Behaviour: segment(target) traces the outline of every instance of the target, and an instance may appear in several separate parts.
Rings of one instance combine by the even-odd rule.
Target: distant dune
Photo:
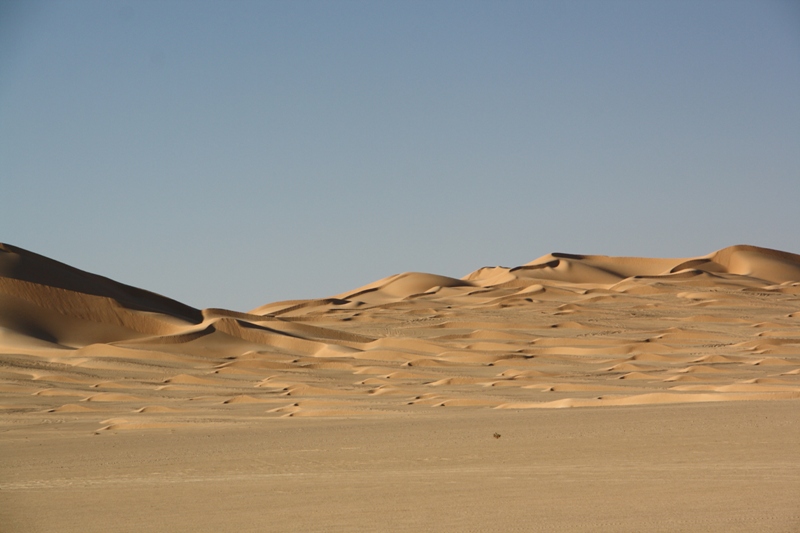
[[[800,394],[797,316],[800,311],[800,255],[750,246],[734,246],[697,258],[658,259],[553,253],[516,268],[484,267],[460,279],[425,273],[400,273],[330,298],[272,303],[246,313],[219,309],[198,310],[162,296],[76,269],[17,247],[3,244],[0,248],[0,351],[27,361],[65,362],[71,366],[48,372],[28,372],[10,365],[7,381],[19,388],[49,386],[45,408],[60,409],[55,391],[88,396],[125,381],[128,393],[119,403],[154,403],[154,392],[165,407],[182,408],[183,391],[192,390],[224,403],[248,396],[274,402],[285,396],[314,398],[317,406],[275,412],[289,416],[338,413],[325,402],[347,398],[346,412],[404,409],[409,405],[463,405],[533,407],[796,398]],[[703,375],[688,390],[680,379]],[[41,400],[27,396],[14,401],[37,404]],[[610,390],[612,397],[584,399]],[[317,382],[323,368],[327,379],[324,387]],[[163,394],[172,389],[182,391],[178,398]],[[94,381],[82,374],[91,372],[103,375]],[[725,364],[711,362],[713,356],[725,357]],[[569,377],[583,372],[580,384]],[[398,395],[417,399],[399,402]],[[129,371],[140,377],[131,383]]]

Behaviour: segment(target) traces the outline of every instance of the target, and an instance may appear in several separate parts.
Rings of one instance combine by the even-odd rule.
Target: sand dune
[[[240,402],[230,398],[251,398],[258,401],[289,395],[320,398],[350,396],[354,403],[350,410],[406,412],[408,403],[375,392],[386,385],[413,398],[431,386],[455,390],[462,404],[501,406],[519,399],[519,384],[498,380],[491,369],[498,365],[513,373],[553,377],[548,392],[607,390],[609,380],[636,381],[637,396],[644,387],[659,395],[668,383],[696,377],[713,380],[716,393],[749,378],[756,394],[760,381],[800,369],[796,315],[797,295],[785,289],[800,285],[800,255],[749,246],[733,246],[698,258],[658,259],[553,253],[516,268],[488,267],[458,278],[422,273],[396,274],[331,298],[271,303],[246,313],[221,309],[197,310],[167,298],[79,270],[13,246],[0,246],[0,352],[5,353],[5,385],[22,387],[47,381],[53,391],[86,392],[85,401],[124,402],[158,397],[160,404],[182,410],[190,392],[223,405]],[[14,400],[43,410],[63,408],[40,403],[54,392]],[[714,312],[696,312],[695,302],[724,301]],[[44,373],[22,371],[33,363],[49,365]],[[360,378],[374,367],[379,378]],[[555,405],[552,399],[534,398],[544,406]],[[424,373],[408,373],[410,367],[426,368]],[[726,401],[731,395],[719,394],[717,400]]]
[[[58,423],[64,435],[133,435],[161,431],[211,431],[231,425],[277,423],[278,418],[303,419],[291,423],[320,424],[324,421],[381,420],[405,433],[410,422],[426,417],[493,416],[500,421],[509,410],[535,417],[566,408],[613,414],[625,409],[708,409],[707,405],[791,405],[796,413],[800,390],[800,255],[749,246],[733,246],[696,258],[657,259],[552,253],[516,268],[484,267],[460,278],[421,273],[396,274],[333,297],[270,303],[248,312],[219,309],[198,310],[162,296],[103,278],[7,244],[0,247],[0,430],[33,436]]]

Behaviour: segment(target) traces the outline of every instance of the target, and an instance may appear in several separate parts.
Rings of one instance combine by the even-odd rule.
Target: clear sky
[[[167,295],[195,306],[246,310],[275,300],[330,296],[401,271],[423,271],[458,277],[486,265],[517,266],[552,251],[660,257],[689,257],[741,242],[800,253],[800,1],[436,1],[31,1],[0,1],[0,240],[117,280]]]

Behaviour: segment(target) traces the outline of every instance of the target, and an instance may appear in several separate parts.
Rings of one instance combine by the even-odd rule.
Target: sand
[[[800,400],[800,255],[749,246],[734,246],[697,258],[651,259],[553,253],[522,266],[481,268],[460,279],[424,273],[400,273],[333,297],[272,303],[247,312],[218,309],[198,310],[156,294],[130,287],[9,245],[0,245],[0,531],[800,531]]]

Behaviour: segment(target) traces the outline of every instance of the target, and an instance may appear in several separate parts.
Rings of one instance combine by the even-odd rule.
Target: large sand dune
[[[656,259],[553,253],[516,268],[486,267],[460,278],[404,272],[329,298],[271,303],[248,312],[193,307],[86,272],[13,246],[0,244],[0,453],[0,531],[222,530],[587,531],[800,531],[800,465],[796,460],[800,418],[800,255],[750,246],[733,246],[696,258]],[[101,499],[109,513],[75,510],[90,493]],[[153,468],[147,461],[162,454],[176,454],[171,467]],[[173,496],[185,510],[158,508],[158,500]],[[232,501],[207,488],[208,482],[240,496]],[[261,504],[255,494],[268,488],[273,494]],[[135,517],[122,525],[114,521],[117,513]],[[192,494],[176,498],[169,484]],[[238,444],[228,447],[225,435],[236,435]],[[531,465],[526,452],[541,458]],[[553,436],[546,440],[532,426]]]

